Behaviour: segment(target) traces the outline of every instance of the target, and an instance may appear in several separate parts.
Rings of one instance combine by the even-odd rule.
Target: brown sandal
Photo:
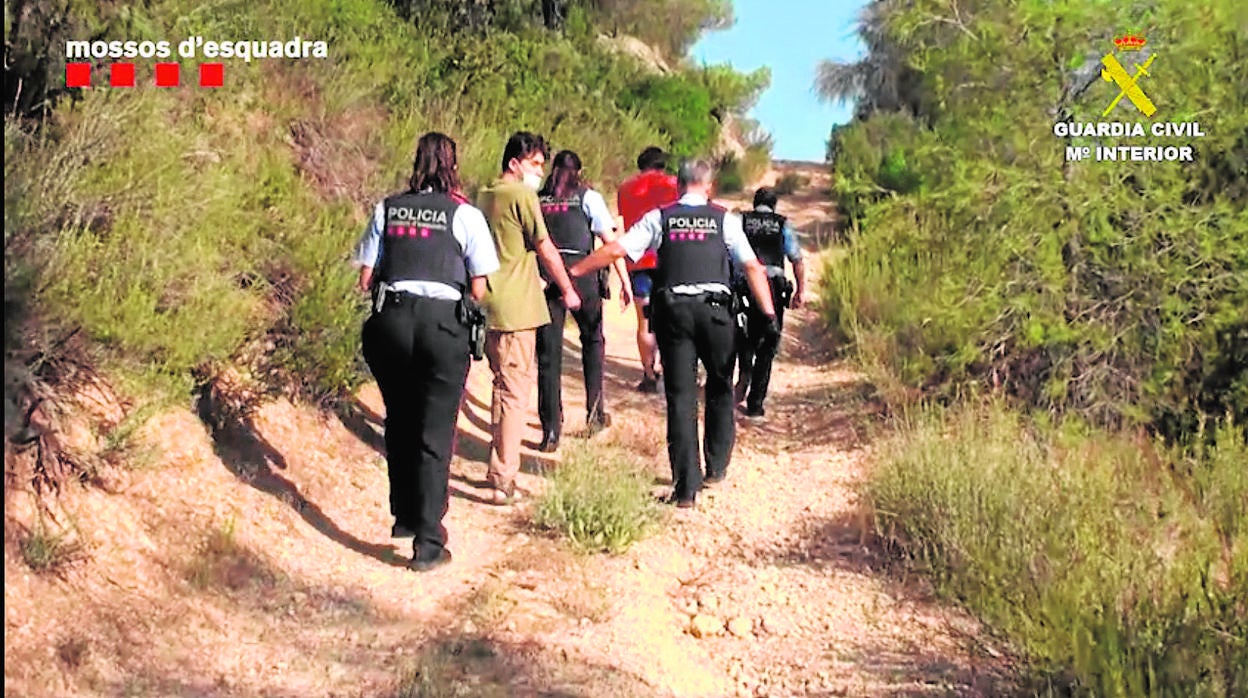
[[[492,504],[499,506],[505,506],[517,503],[523,499],[523,495],[521,491],[517,489],[514,482],[504,487],[495,486],[492,493]]]

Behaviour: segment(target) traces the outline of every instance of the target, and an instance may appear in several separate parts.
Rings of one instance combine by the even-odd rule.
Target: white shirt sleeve
[[[452,224],[452,231],[455,238],[463,247],[469,277],[485,276],[498,270],[500,265],[491,232],[483,213],[473,205],[461,204],[456,211]]]
[[[662,235],[661,210],[654,209],[643,216],[637,223],[618,239],[628,258],[634,262],[638,261],[648,250],[657,249],[661,241]]]
[[[356,265],[363,267],[376,267],[378,262],[381,249],[382,235],[385,225],[385,219],[384,202],[379,202],[356,248],[353,260]]]
[[[610,232],[614,230],[614,219],[602,195],[593,189],[587,189],[582,200],[582,209],[590,221],[591,231],[600,235],[605,232]]]
[[[757,258],[744,232],[741,218],[737,213],[727,212],[724,218],[724,242],[737,265],[743,266]]]

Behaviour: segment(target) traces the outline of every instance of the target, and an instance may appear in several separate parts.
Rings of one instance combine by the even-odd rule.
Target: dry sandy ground
[[[22,561],[16,528],[34,523],[29,496],[10,491],[6,511],[5,584],[5,696],[394,696],[419,667],[428,685],[407,695],[522,696],[972,696],[1001,694],[1009,667],[985,654],[974,622],[933,602],[922,588],[888,576],[864,533],[854,490],[870,460],[871,401],[859,375],[830,358],[812,309],[791,312],[764,422],[741,421],[729,479],[704,495],[695,511],[671,510],[662,528],[621,556],[579,556],[531,529],[527,505],[499,509],[483,503],[490,375],[484,362],[472,368],[447,523],[454,563],[423,576],[403,568],[408,541],[392,541],[379,427],[382,408],[374,385],[361,390],[356,411],[341,418],[278,400],[260,409],[249,430],[213,437],[190,409],[161,413],[144,427],[144,441],[158,449],[155,466],[130,472],[118,493],[78,489],[61,496],[58,519],[84,547],[79,559],[54,574],[35,574]],[[595,438],[633,447],[651,462],[658,492],[670,478],[663,441],[663,397],[639,394],[633,311],[609,302],[608,403],[616,424]],[[575,438],[584,414],[575,328],[566,339],[567,438]],[[810,190],[781,204],[804,230],[830,215],[813,181]],[[529,450],[521,487],[541,491],[540,465],[553,457]],[[534,414],[529,443],[540,438]],[[695,614],[706,633],[693,632]]]

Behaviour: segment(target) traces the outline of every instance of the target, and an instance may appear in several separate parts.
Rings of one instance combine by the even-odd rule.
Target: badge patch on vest
[[[693,216],[673,216],[668,219],[669,234],[668,239],[675,242],[692,241],[704,241],[708,235],[716,235],[719,231],[719,224],[717,219],[713,217]]]
[[[548,214],[565,213],[580,209],[582,205],[581,197],[577,194],[569,198],[561,200],[556,199],[550,196],[544,196],[539,199],[540,207],[543,214]]]

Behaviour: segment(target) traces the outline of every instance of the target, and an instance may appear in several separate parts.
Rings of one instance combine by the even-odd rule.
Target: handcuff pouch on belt
[[[469,346],[471,355],[474,360],[483,360],[485,353],[485,344],[487,324],[486,316],[480,305],[465,294],[457,303],[456,308],[457,319],[469,328]]]

